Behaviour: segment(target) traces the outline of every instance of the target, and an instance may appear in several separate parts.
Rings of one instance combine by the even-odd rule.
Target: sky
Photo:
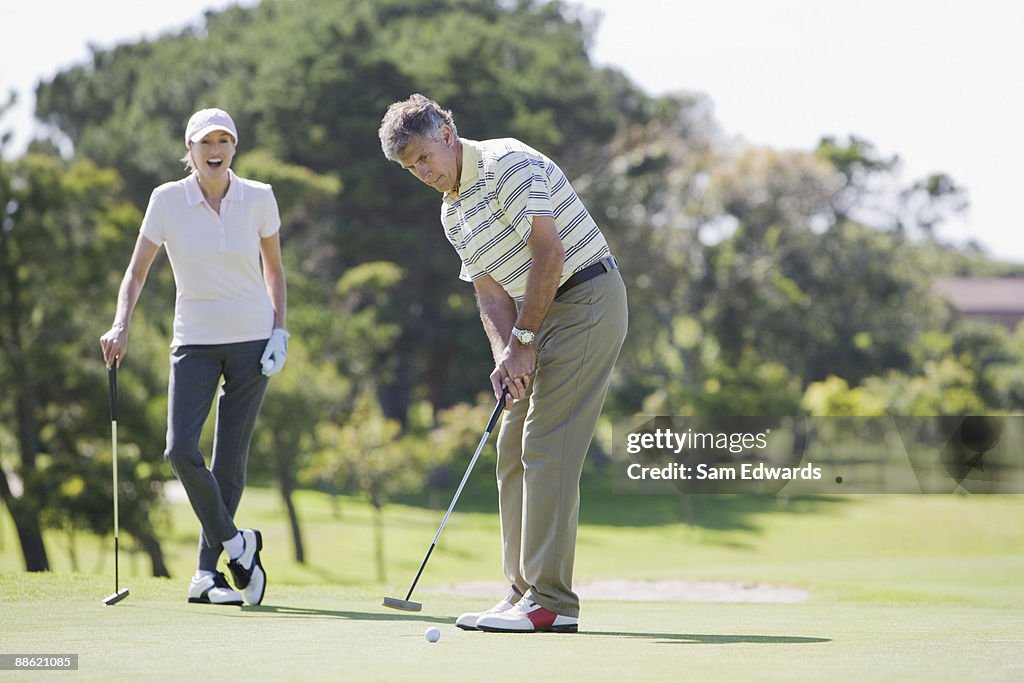
[[[1024,137],[1020,130],[1024,97],[1024,4],[1003,0],[723,0],[584,0],[574,3],[602,14],[591,54],[597,64],[617,67],[650,94],[695,90],[709,96],[724,133],[753,145],[811,151],[821,136],[856,136],[870,141],[883,156],[899,155],[905,182],[944,171],[968,191],[971,207],[966,217],[939,228],[939,236],[956,244],[975,239],[995,258],[1024,263],[1024,223],[1018,186],[1023,179]],[[204,11],[238,3],[221,0],[30,0],[0,0],[0,94],[15,89],[21,102],[3,121],[3,130],[14,128],[16,136],[6,155],[22,150],[33,130],[32,113],[34,84],[89,58],[89,44],[106,48],[179,30],[202,19]]]

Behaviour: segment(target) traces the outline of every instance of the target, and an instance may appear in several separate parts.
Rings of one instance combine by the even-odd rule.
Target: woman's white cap
[[[190,119],[186,128],[185,139],[185,144],[187,148],[190,142],[197,142],[210,133],[216,131],[224,131],[232,135],[236,144],[238,143],[238,135],[234,122],[228,113],[219,108],[209,108],[196,111]]]

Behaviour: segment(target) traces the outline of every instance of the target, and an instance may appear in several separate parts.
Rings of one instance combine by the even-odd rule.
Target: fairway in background
[[[915,604],[959,604],[1024,609],[1024,496],[827,496],[799,498],[628,496],[595,491],[584,495],[576,573],[577,584],[600,579],[761,582],[807,589],[812,598]],[[361,500],[306,491],[296,494],[307,550],[307,564],[295,563],[281,500],[271,489],[247,489],[237,519],[264,532],[263,559],[273,577],[268,592],[285,585],[336,585],[402,591],[421,562],[424,545],[435,531],[444,511],[391,504],[384,510],[386,581],[376,581],[372,508]],[[455,511],[422,579],[423,589],[462,582],[501,580],[498,517],[492,513]],[[188,504],[174,503],[160,532],[167,563],[182,596],[194,567],[197,532]],[[112,538],[47,533],[50,562],[57,574],[71,572],[71,547],[80,572],[106,575],[111,569]],[[0,523],[0,572],[21,572],[20,550],[7,514]],[[148,577],[149,561],[122,532],[122,578]]]

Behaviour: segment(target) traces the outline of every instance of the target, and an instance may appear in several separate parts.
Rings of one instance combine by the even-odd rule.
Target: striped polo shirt
[[[441,221],[448,239],[462,259],[461,279],[470,282],[489,274],[511,297],[521,303],[525,297],[527,278],[532,260],[526,242],[530,235],[532,216],[552,216],[565,251],[565,262],[559,283],[563,283],[574,273],[610,255],[609,247],[601,231],[559,167],[546,156],[517,140],[511,138],[477,141],[461,138],[463,155],[459,194],[445,193],[441,209]]]

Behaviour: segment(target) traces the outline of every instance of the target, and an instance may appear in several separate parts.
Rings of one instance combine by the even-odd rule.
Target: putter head
[[[104,598],[103,603],[107,605],[113,605],[121,601],[129,595],[129,588],[124,588],[126,589],[121,589],[114,593]]]
[[[420,603],[388,597],[385,597],[383,603],[384,606],[399,610],[413,612],[417,612],[422,610],[422,604]]]

